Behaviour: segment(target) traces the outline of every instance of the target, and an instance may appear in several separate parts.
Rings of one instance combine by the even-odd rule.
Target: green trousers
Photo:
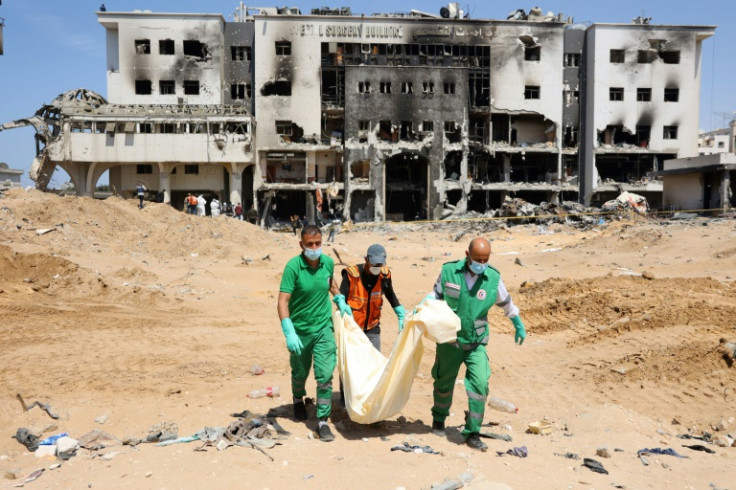
[[[291,353],[290,357],[292,393],[295,398],[300,398],[306,395],[305,386],[313,360],[314,366],[314,374],[317,385],[317,396],[316,401],[317,417],[321,419],[329,416],[331,412],[332,396],[332,379],[336,364],[336,345],[333,331],[331,325],[316,332],[305,334],[298,334],[303,344],[301,355]]]
[[[432,374],[434,381],[434,404],[432,408],[432,419],[443,423],[449,414],[452,401],[454,384],[460,368],[463,363],[466,365],[465,386],[468,397],[469,409],[463,434],[466,438],[472,434],[479,433],[484,415],[485,404],[488,393],[488,383],[491,373],[489,362],[485,346],[480,344],[469,350],[450,344],[437,344],[435,363],[432,369]]]

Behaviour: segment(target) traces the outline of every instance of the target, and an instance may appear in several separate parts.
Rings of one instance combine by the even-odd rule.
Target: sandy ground
[[[408,403],[401,414],[374,427],[353,424],[339,407],[332,410],[336,441],[327,444],[316,439],[314,412],[305,424],[290,417],[288,354],[276,314],[276,298],[282,267],[300,249],[292,234],[269,232],[232,219],[188,216],[163,205],[150,204],[139,212],[136,201],[111,198],[104,201],[14,190],[0,200],[0,456],[1,485],[15,485],[35,470],[48,468],[29,488],[428,488],[449,479],[464,478],[469,488],[736,488],[736,449],[707,444],[716,454],[692,450],[682,444],[704,444],[676,436],[736,433],[736,366],[720,352],[722,341],[736,341],[736,219],[610,221],[586,230],[563,225],[496,227],[481,222],[446,224],[401,224],[356,227],[341,233],[324,251],[349,263],[359,263],[370,243],[385,244],[398,296],[409,309],[427,294],[443,262],[462,257],[469,240],[480,233],[493,241],[493,259],[520,309],[529,333],[522,347],[513,344],[513,328],[497,308],[492,314],[490,393],[517,404],[518,415],[487,409],[484,430],[512,436],[512,442],[487,439],[489,451],[482,454],[463,445],[460,432],[468,402],[462,385],[457,385],[446,439],[430,434],[434,345],[428,342]],[[233,412],[283,413],[277,420],[290,434],[265,453],[241,447],[195,451],[201,444],[114,446],[98,451],[81,450],[54,470],[55,458],[39,458],[11,437],[23,426],[48,436],[64,431],[77,438],[97,428],[118,437],[144,438],[150,427],[163,421],[177,424],[180,435],[192,435],[206,426],[228,426]],[[395,315],[387,308],[383,324],[383,350],[388,353],[398,330]],[[49,404],[61,416],[55,421],[38,407],[25,412],[15,395]],[[442,455],[392,452],[391,447],[405,443],[430,446]],[[279,398],[248,399],[248,391],[278,385],[285,394]],[[646,465],[636,455],[643,448],[670,448],[688,458],[651,454]],[[549,436],[526,433],[528,423],[545,420],[552,424]],[[583,458],[596,458],[610,474],[598,474],[581,465]],[[528,449],[528,458],[497,454],[522,445]],[[262,366],[265,375],[251,375],[252,365]],[[596,456],[599,447],[607,447],[611,457]],[[314,397],[315,383],[310,378],[307,391]],[[563,457],[570,451],[581,460]]]

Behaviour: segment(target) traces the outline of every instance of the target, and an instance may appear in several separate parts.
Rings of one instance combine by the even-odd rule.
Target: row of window
[[[637,53],[637,63],[644,64],[648,64],[652,63],[660,57],[665,64],[680,64],[680,51],[665,51],[652,49],[650,50],[639,50]],[[581,60],[581,53],[564,53],[564,67],[579,67]],[[619,64],[626,62],[626,54],[625,50],[615,49],[611,49],[609,56],[610,63]]]
[[[231,100],[242,100],[251,98],[252,94],[252,89],[251,84],[238,83],[240,84],[231,84],[230,88]],[[153,90],[153,84],[151,80],[135,80],[135,93],[138,95],[151,95]],[[198,80],[186,80],[182,82],[183,95],[199,95],[200,91],[200,85]],[[172,80],[159,80],[159,95],[176,95],[176,83]]]
[[[182,51],[184,55],[189,56],[204,57],[207,51],[206,45],[198,40],[184,40],[182,43]],[[158,41],[159,51],[159,55],[174,55],[176,52],[175,41],[171,39],[163,39]],[[135,49],[137,54],[151,54],[151,39],[136,39],[134,41]]]
[[[136,167],[136,173],[142,175],[149,174],[153,174],[153,166],[150,164],[138,164]],[[184,173],[191,175],[199,175],[199,165],[193,164],[184,165]],[[177,166],[171,172],[172,175],[177,173]]]
[[[664,88],[663,101],[666,102],[679,102],[679,88]],[[609,90],[609,101],[624,101],[624,88],[620,87],[611,87]],[[637,101],[644,102],[648,102],[652,100],[652,88],[637,88]]]
[[[370,81],[358,81],[357,88],[358,93],[368,94],[372,93],[372,86]],[[414,94],[414,83],[409,81],[410,82],[401,82],[400,87],[400,93],[405,94]],[[422,94],[435,94],[435,83],[430,81],[422,82]],[[453,82],[445,82],[443,85],[443,93],[447,95],[454,95],[456,92],[456,84]],[[379,83],[379,92],[383,94],[392,94],[392,82],[388,81]]]

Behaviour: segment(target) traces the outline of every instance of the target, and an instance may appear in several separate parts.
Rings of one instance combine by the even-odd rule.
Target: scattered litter
[[[60,417],[54,413],[52,408],[47,404],[45,404],[39,401],[36,401],[30,405],[26,405],[24,400],[20,393],[15,396],[19,401],[24,411],[28,411],[33,408],[37,406],[43,409],[50,417],[54,419],[58,419]]]
[[[106,415],[101,415],[95,418],[94,420],[99,424],[105,424],[109,419],[109,415],[105,414]]]
[[[500,440],[510,442],[512,441],[512,437],[510,435],[500,434],[488,432],[481,432],[478,434],[482,437]]]
[[[404,442],[404,444],[399,446],[395,446],[391,448],[391,451],[399,451],[417,453],[437,454],[441,454],[441,452],[435,450],[429,446],[410,445],[408,442]]]
[[[56,456],[60,459],[67,460],[76,455],[76,451],[80,448],[78,441],[75,439],[67,436],[57,439],[56,444]]]
[[[39,445],[39,438],[35,435],[27,428],[18,428],[15,435],[11,436],[16,439],[19,443],[23,444],[29,451],[34,452],[36,451]]]
[[[160,422],[148,429],[147,435],[145,441],[148,442],[162,442],[167,440],[176,439],[178,436],[178,426],[172,422]]]
[[[47,229],[37,229],[35,230],[36,234],[40,236],[46,234],[50,232],[55,231],[55,228],[49,228]]]
[[[519,457],[524,458],[528,457],[528,450],[525,445],[520,447],[516,447],[509,449],[505,452],[501,451],[497,451],[497,456],[503,456],[507,454],[510,455]]]
[[[33,472],[24,478],[22,482],[14,485],[8,485],[11,487],[22,487],[27,483],[29,483],[37,479],[42,475],[46,468],[42,468]]]
[[[588,468],[595,472],[603,474],[608,474],[608,472],[601,463],[593,459],[589,458],[584,458],[583,466]]]
[[[64,432],[61,433],[56,435],[50,436],[44,439],[37,444],[41,445],[53,445],[59,438],[68,436],[68,433]]]
[[[547,253],[560,251],[563,249],[561,248],[548,248],[542,250],[542,253]]]
[[[525,265],[519,257],[516,257],[514,262],[518,265],[524,267]]]
[[[665,449],[657,448],[647,448],[641,449],[636,454],[640,456],[644,454],[654,454],[669,455],[674,456],[680,458],[687,458],[687,456],[679,455],[674,449],[670,448]]]
[[[712,454],[715,454],[715,451],[703,445],[684,445],[682,446],[693,450],[700,451]]]
[[[603,458],[610,458],[611,456],[610,450],[606,447],[598,447],[596,451],[596,455]]]
[[[548,435],[552,433],[552,426],[549,422],[545,421],[536,421],[528,424],[527,432],[533,434]]]
[[[102,449],[111,445],[114,445],[119,443],[118,439],[108,433],[98,429],[94,429],[81,437],[78,440],[80,447],[90,450],[97,450]]]
[[[564,453],[559,453],[555,452],[554,455],[563,457],[569,459],[578,460],[580,459],[578,455],[574,453],[570,452]]]

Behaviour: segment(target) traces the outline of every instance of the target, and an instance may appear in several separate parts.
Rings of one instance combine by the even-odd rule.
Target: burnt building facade
[[[652,26],[646,18],[627,24],[576,25],[570,17],[519,10],[503,20],[468,19],[455,3],[447,5],[438,16],[424,13],[352,15],[349,9],[315,9],[306,15],[293,8],[241,8],[233,23],[219,15],[98,12],[98,19],[107,31],[108,102],[88,117],[76,113],[78,131],[70,124],[71,136],[48,139],[53,152],[40,149],[40,167],[59,164],[87,182],[76,189],[89,193],[104,169],[117,189],[132,191],[140,179],[152,190],[167,189],[175,203],[186,192],[205,192],[222,200],[255,204],[263,216],[284,220],[295,213],[313,219],[325,213],[340,213],[349,220],[408,220],[499,208],[508,195],[534,202],[572,200],[587,204],[605,201],[622,187],[647,195],[654,206],[661,202],[662,182],[648,179],[646,173],[659,170],[664,159],[696,155],[702,41],[714,34],[715,26]],[[74,132],[92,133],[82,140]],[[82,144],[84,151],[70,149]]]

